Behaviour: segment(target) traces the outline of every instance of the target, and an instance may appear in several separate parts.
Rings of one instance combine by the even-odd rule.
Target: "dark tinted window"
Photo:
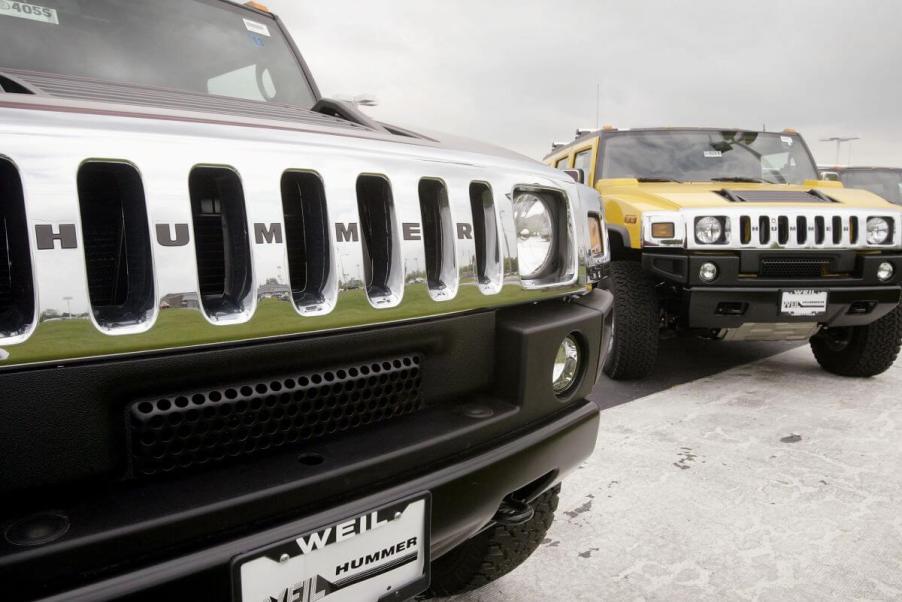
[[[801,184],[805,179],[817,179],[817,170],[811,155],[798,135],[786,134],[712,130],[638,130],[609,133],[603,136],[601,153],[602,157],[600,178],[636,178],[648,181],[682,181],[741,180]]]
[[[902,170],[880,169],[873,169],[859,170],[851,169],[841,172],[840,177],[844,187],[864,189],[874,193],[893,203],[902,205]]]
[[[215,0],[155,0],[124,2],[112,0],[41,0],[42,15],[19,16],[12,7],[20,3],[4,2],[12,8],[0,12],[0,39],[3,43],[0,67],[24,69],[190,91],[309,107],[315,102],[312,92],[286,39],[271,18]]]

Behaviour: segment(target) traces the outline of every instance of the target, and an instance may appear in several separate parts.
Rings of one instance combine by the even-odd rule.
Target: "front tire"
[[[496,525],[468,540],[432,563],[431,585],[427,597],[441,597],[459,594],[481,587],[503,576],[524,562],[540,545],[553,521],[554,514],[557,508],[560,485],[540,495],[532,504],[534,511],[533,517],[523,524],[512,526]]]
[[[897,306],[893,311],[873,323],[863,326],[836,328],[829,328],[814,336],[810,342],[815,357],[822,368],[834,374],[853,377],[871,377],[884,372],[892,366],[898,356],[902,342],[902,306]]]
[[[614,300],[613,310],[614,328],[611,345],[604,368],[605,375],[615,380],[639,379],[648,376],[653,370],[656,363],[660,336],[660,308],[654,282],[643,270],[640,263],[632,261],[616,261],[611,264],[610,282]]]

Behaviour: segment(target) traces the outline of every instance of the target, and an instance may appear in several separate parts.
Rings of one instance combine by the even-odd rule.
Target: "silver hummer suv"
[[[599,411],[587,398],[602,364],[612,296],[596,287],[608,263],[599,195],[560,172],[498,148],[446,140],[374,121],[351,105],[322,98],[306,65],[279,20],[259,5],[241,6],[220,0],[41,0],[41,5],[3,0],[0,4],[0,481],[0,575],[4,599],[128,599],[343,600],[401,600],[426,592],[439,596],[478,587],[514,568],[535,550],[552,520],[561,481],[594,447]]]

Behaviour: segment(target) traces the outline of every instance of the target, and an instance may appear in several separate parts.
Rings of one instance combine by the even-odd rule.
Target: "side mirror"
[[[838,172],[832,171],[821,171],[819,175],[821,180],[830,181],[840,181],[840,177]]]
[[[579,183],[585,184],[585,173],[583,169],[579,168],[575,168],[569,169],[562,170],[567,174],[575,181]]]

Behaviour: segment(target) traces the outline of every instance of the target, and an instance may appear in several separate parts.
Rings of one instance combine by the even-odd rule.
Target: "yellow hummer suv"
[[[850,376],[872,376],[889,369],[898,354],[902,337],[902,310],[899,305],[902,280],[902,210],[867,191],[844,188],[841,182],[819,180],[816,165],[804,140],[795,131],[761,132],[707,128],[663,128],[620,130],[607,126],[599,130],[579,130],[573,142],[554,145],[546,162],[595,187],[602,195],[613,256],[611,285],[615,294],[615,332],[604,372],[616,380],[648,376],[654,366],[662,330],[726,340],[809,340],[818,363],[831,373]]]

